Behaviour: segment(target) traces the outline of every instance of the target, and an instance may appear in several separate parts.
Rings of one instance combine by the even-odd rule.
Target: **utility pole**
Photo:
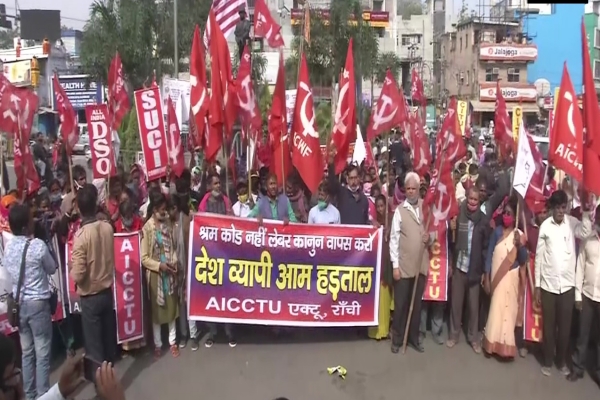
[[[179,0],[173,0],[173,9],[174,17],[173,15],[174,23],[174,75],[175,79],[178,79],[179,68],[178,61],[179,63],[178,48],[178,9],[177,5]]]

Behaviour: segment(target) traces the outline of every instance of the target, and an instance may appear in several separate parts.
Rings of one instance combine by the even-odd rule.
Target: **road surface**
[[[262,328],[256,328],[261,334],[252,335],[261,339],[248,341],[240,339],[236,348],[232,349],[225,344],[215,344],[210,350],[202,347],[195,353],[188,348],[183,349],[179,358],[174,359],[167,353],[154,363],[151,354],[125,358],[117,364],[116,369],[125,387],[127,400],[182,399],[273,400],[280,396],[293,400],[482,400],[507,400],[590,399],[599,397],[600,390],[589,377],[574,383],[569,382],[554,369],[552,377],[544,377],[534,356],[512,362],[502,362],[475,354],[463,340],[453,349],[438,345],[428,338],[425,342],[426,353],[420,354],[408,348],[406,355],[390,353],[388,341],[367,340],[337,329],[298,329],[286,343],[278,343]],[[348,372],[345,380],[327,374],[326,367],[343,365]],[[94,397],[94,388],[89,384],[77,398],[86,399]]]

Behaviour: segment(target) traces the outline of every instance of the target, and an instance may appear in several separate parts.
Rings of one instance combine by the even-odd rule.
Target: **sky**
[[[55,10],[57,9],[61,11],[61,25],[68,26],[66,27],[82,30],[89,16],[89,9],[94,0],[54,0],[50,1],[46,0],[17,0],[16,2],[11,0],[4,0],[1,2],[5,3],[7,10],[7,14],[14,15],[15,11],[15,3],[18,3],[19,9],[50,9]]]

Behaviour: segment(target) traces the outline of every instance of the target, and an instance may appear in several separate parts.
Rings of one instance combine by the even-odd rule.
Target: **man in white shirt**
[[[590,335],[594,321],[600,321],[600,211],[600,207],[597,207],[595,213],[595,231],[584,241],[580,245],[576,271],[575,300],[576,308],[580,311],[579,320],[579,331],[575,350],[572,359],[573,368],[571,373],[567,379],[574,382],[583,377],[587,358]],[[600,375],[600,342],[597,342],[597,356],[595,372],[597,376]]]
[[[330,195],[327,181],[322,181],[318,188],[318,201],[317,205],[311,208],[309,212],[308,219],[308,224],[340,224],[340,214],[338,209],[330,203]]]
[[[247,181],[243,180],[239,180],[236,186],[236,192],[238,197],[238,201],[232,206],[232,210],[235,217],[247,218],[257,201],[257,195],[254,194],[250,195]]]
[[[543,359],[542,375],[550,376],[555,353],[558,367],[563,375],[568,375],[570,371],[566,365],[566,358],[571,328],[572,311],[575,301],[576,246],[575,239],[585,239],[590,235],[592,228],[589,212],[584,211],[581,222],[567,214],[568,198],[566,193],[562,189],[553,193],[549,199],[551,217],[545,220],[540,226],[535,259],[535,302],[542,307],[543,329]]]

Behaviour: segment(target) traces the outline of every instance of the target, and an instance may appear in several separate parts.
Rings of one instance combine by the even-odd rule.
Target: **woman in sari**
[[[488,355],[496,354],[503,358],[514,358],[517,353],[515,330],[519,314],[522,309],[522,287],[521,282],[525,277],[525,265],[527,261],[528,254],[525,246],[526,238],[516,227],[517,199],[513,197],[505,204],[502,219],[502,226],[496,227],[490,238],[485,268],[484,289],[492,297],[483,342],[483,348]]]
[[[378,195],[375,201],[377,213],[377,220],[380,225],[386,227],[383,241],[381,261],[381,277],[379,297],[379,325],[368,329],[368,337],[377,340],[388,338],[390,329],[391,306],[393,302],[392,297],[392,270],[389,255],[389,229],[391,225],[391,220],[393,213],[387,212],[388,222],[386,225],[386,199],[384,195]]]
[[[173,357],[179,357],[179,350],[176,340],[176,320],[179,316],[179,300],[177,282],[178,267],[177,248],[177,242],[174,236],[173,224],[170,219],[167,211],[168,205],[166,196],[158,191],[151,191],[148,212],[148,219],[142,230],[141,249],[141,262],[146,271],[146,277],[151,311],[154,343],[154,355],[156,359],[160,357],[162,353],[161,325],[168,324],[168,339],[171,353]]]

